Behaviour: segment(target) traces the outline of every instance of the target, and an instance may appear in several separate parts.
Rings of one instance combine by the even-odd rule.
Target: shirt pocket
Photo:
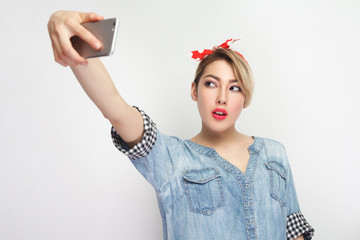
[[[276,162],[266,162],[265,165],[270,175],[270,194],[272,198],[273,198],[280,203],[281,207],[286,207],[286,180],[287,172],[285,168],[280,164]]]
[[[194,170],[188,170],[183,172],[183,177],[185,184],[185,189],[190,211],[208,216],[214,213],[220,207],[224,206],[224,199],[221,178],[221,176],[218,170],[214,168],[204,168],[206,169]]]

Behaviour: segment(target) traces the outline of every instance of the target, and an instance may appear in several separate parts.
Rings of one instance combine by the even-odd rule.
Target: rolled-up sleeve
[[[287,223],[286,232],[288,240],[294,239],[302,235],[303,235],[304,239],[311,239],[314,235],[314,228],[307,222],[300,209],[295,188],[295,186],[292,174],[285,150],[284,151],[284,159],[288,169],[288,173],[286,187],[286,193],[287,219]]]
[[[111,128],[111,134],[113,142],[116,148],[126,155],[127,156],[132,160],[135,160],[146,156],[150,151],[154,145],[156,141],[157,134],[157,130],[156,125],[145,112],[136,107],[133,108],[135,108],[140,112],[143,118],[144,127],[144,131],[143,136],[140,142],[130,149],[125,143],[120,136],[116,131],[114,127]]]
[[[145,112],[135,107],[143,115],[144,128],[144,132],[142,140],[130,149],[112,126],[111,131],[111,136],[115,147],[132,160],[131,162],[152,186],[158,191],[162,191],[167,185],[170,179],[174,177],[174,172],[176,171],[178,163],[181,158],[183,147],[182,141],[178,138],[165,135],[158,130],[155,124]]]
[[[287,219],[287,239],[294,239],[301,235],[303,235],[305,240],[307,239],[311,239],[312,238],[314,234],[314,230],[306,220],[301,212],[297,212],[299,213],[294,213],[288,216]]]

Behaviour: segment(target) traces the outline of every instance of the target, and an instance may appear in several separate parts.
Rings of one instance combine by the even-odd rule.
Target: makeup
[[[220,120],[224,120],[227,116],[228,115],[225,109],[219,108],[217,108],[212,111],[212,116],[216,119]]]

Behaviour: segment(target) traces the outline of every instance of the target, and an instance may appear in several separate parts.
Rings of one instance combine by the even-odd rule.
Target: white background
[[[0,240],[95,239],[162,239],[161,222],[154,191],[127,159],[113,146],[110,136],[110,124],[87,97],[68,68],[64,68],[54,62],[46,25],[51,13],[59,9],[95,11],[107,18],[117,17],[121,20],[115,54],[103,60],[123,97],[132,105],[137,105],[146,111],[164,133],[190,139],[201,129],[196,104],[190,99],[190,89],[197,63],[187,55],[190,50],[209,48],[233,37],[242,39],[232,46],[244,55],[252,67],[256,83],[254,99],[250,107],[243,112],[237,124],[238,130],[247,134],[276,139],[286,146],[292,169],[302,210],[307,219],[316,230],[316,239],[359,239],[360,195],[360,126],[359,67],[360,46],[360,3],[356,0],[283,0],[271,1],[249,0],[225,1],[204,0],[170,1],[97,0],[75,1],[17,1],[3,0],[1,5],[0,24],[1,35],[0,88]]]

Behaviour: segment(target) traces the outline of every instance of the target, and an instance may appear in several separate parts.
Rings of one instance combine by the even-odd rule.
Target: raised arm
[[[51,17],[48,24],[48,29],[52,44],[55,61],[64,66],[70,66],[73,72],[84,90],[90,98],[104,115],[104,117],[108,119],[125,142],[131,147],[141,140],[143,133],[143,123],[141,114],[135,109],[127,104],[120,95],[105,67],[99,59],[91,59],[87,60],[81,57],[72,47],[70,40],[72,36],[77,35],[91,45],[95,49],[101,49],[101,44],[91,33],[81,26],[81,23],[92,21],[102,20],[102,17],[94,13],[85,13],[65,11],[60,11],[54,13]]]

